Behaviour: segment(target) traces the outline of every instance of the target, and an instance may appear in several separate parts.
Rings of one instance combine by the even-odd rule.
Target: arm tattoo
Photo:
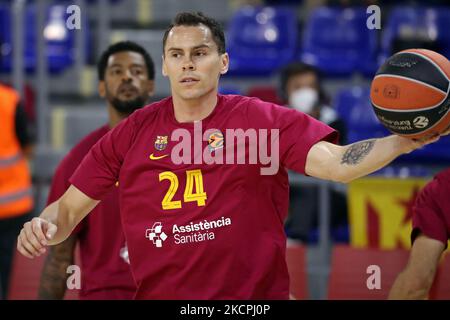
[[[374,145],[376,140],[375,139],[371,139],[371,140],[362,141],[357,143],[352,144],[345,152],[341,160],[341,164],[354,165],[356,165],[360,163],[369,153],[372,149]]]
[[[49,252],[44,265],[40,281],[38,299],[55,300],[63,299],[66,289],[66,282],[69,275],[67,272],[67,267],[73,264],[74,258],[74,250],[76,242],[75,236],[71,236],[63,242],[57,245],[49,247]]]

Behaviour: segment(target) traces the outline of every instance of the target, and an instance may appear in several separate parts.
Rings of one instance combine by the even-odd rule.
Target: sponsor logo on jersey
[[[164,158],[168,156],[168,154],[163,155],[159,156],[157,156],[152,153],[153,154],[150,154],[149,158],[152,160],[159,160]]]
[[[145,237],[151,241],[155,246],[159,248],[162,247],[163,242],[167,239],[167,236],[162,229],[162,227],[163,227],[161,222],[155,222],[151,228],[146,230]]]
[[[208,145],[210,152],[223,148],[224,144],[224,137],[221,131],[219,130],[217,130],[209,135],[208,141]]]
[[[197,222],[192,222],[182,225],[174,224],[172,227],[172,233],[174,244],[179,245],[191,243],[195,243],[214,240],[217,236],[217,232],[221,229],[230,226],[232,222],[231,218],[226,217],[222,217],[218,219],[209,221],[205,219],[205,220]],[[159,248],[163,246],[163,242],[169,237],[163,232],[163,226],[161,222],[157,222],[153,224],[152,228],[146,230],[145,237],[151,241],[155,246]]]

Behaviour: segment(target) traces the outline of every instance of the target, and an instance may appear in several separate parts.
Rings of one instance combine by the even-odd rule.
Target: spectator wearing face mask
[[[339,117],[336,111],[329,106],[329,100],[322,87],[320,75],[317,69],[312,66],[302,63],[297,62],[287,65],[282,69],[280,77],[281,86],[280,91],[284,103],[289,107],[296,109],[313,117],[329,125],[340,133],[340,145],[345,144],[347,131],[345,124]]]
[[[312,66],[302,63],[296,62],[286,66],[281,70],[280,77],[280,96],[287,107],[294,108],[315,118],[325,123],[336,130],[340,133],[339,142],[342,145],[346,143],[347,131],[345,124],[334,109],[329,106],[329,100],[322,87],[320,75],[317,69]],[[289,238],[301,241],[307,243],[310,237],[310,232],[313,227],[317,225],[318,209],[318,192],[317,188],[312,188],[293,186],[290,189],[290,210],[288,218],[286,222],[286,230]],[[332,190],[330,208],[332,208],[331,217],[331,224],[332,228],[343,226],[347,225],[347,210],[346,195],[339,191]]]

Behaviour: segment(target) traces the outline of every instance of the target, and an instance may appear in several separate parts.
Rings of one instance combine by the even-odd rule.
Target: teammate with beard
[[[51,248],[45,262],[41,279],[39,291],[39,299],[63,299],[66,289],[67,267],[74,263],[74,250],[77,242],[79,243],[81,259],[81,282],[80,299],[132,299],[136,288],[130,270],[127,249],[120,219],[118,190],[117,186],[108,194],[103,202],[94,209],[95,213],[85,218],[66,241]],[[70,186],[69,179],[84,157],[95,143],[99,140],[111,129],[135,110],[142,107],[146,104],[153,93],[154,85],[154,64],[149,54],[140,46],[132,42],[120,42],[110,46],[102,55],[98,64],[99,94],[106,99],[109,116],[109,124],[105,125],[88,135],[77,145],[70,152],[59,165],[53,178],[51,189],[48,199],[48,205],[60,198]]]

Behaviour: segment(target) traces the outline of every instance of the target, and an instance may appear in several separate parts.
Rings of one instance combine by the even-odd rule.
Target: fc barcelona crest
[[[167,146],[168,142],[168,136],[157,136],[154,145],[156,150],[160,151],[164,150]]]

